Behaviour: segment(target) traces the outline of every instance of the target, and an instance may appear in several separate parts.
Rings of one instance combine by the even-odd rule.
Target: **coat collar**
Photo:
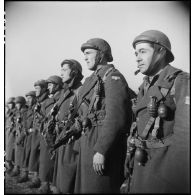
[[[41,103],[42,102],[48,97],[48,91],[44,92],[43,94],[37,98],[37,102]]]

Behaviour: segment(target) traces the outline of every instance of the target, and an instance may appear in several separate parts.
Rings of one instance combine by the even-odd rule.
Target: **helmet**
[[[62,85],[62,78],[56,75],[52,75],[54,76],[50,76],[46,81],[48,83],[52,83]]]
[[[31,96],[36,97],[36,95],[35,91],[31,91],[25,94],[26,98],[27,96]]]
[[[104,53],[108,61],[109,62],[113,61],[113,59],[110,45],[103,39],[99,38],[94,38],[87,41],[87,42],[82,44],[81,49],[83,53],[84,51],[84,50],[88,48],[89,49],[95,49],[100,51]]]
[[[76,68],[81,74],[82,72],[82,68],[81,64],[77,61],[73,59],[66,59],[61,63],[61,67],[65,64],[69,64],[73,66],[74,66],[75,70]]]
[[[24,97],[23,96],[19,96],[15,98],[15,103],[21,103],[23,106],[26,102],[26,101]]]
[[[44,80],[39,80],[35,82],[34,85],[35,86],[40,86],[42,88],[47,88],[47,82]]]
[[[135,45],[139,42],[148,42],[155,43],[165,48],[168,52],[168,56],[169,62],[172,62],[174,60],[174,56],[171,50],[171,44],[169,39],[163,32],[156,30],[149,30],[147,31],[146,31],[142,33],[135,38],[133,42],[133,46],[135,49]]]
[[[10,97],[7,102],[7,104],[14,103],[15,103],[15,97]]]

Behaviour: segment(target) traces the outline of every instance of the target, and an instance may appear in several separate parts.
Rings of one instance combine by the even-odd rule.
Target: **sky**
[[[96,37],[105,39],[110,45],[112,49],[112,54],[114,59],[113,63],[118,70],[125,76],[130,88],[137,91],[143,77],[141,73],[135,76],[133,71],[137,70],[134,52],[132,45],[134,38],[139,34],[146,30],[155,29],[164,32],[170,39],[175,60],[172,65],[185,71],[190,72],[189,52],[190,48],[189,43],[190,40],[189,11],[181,2],[173,1],[118,1],[108,2],[98,1],[94,2],[86,1],[81,2],[65,1],[16,1],[7,1],[5,5],[6,19],[5,64],[5,99],[11,96],[15,96],[24,95],[29,91],[34,89],[34,83],[40,79],[46,79],[52,75],[60,75],[60,63],[67,58],[72,58],[77,60],[82,64],[84,77],[89,76],[92,72],[87,69],[83,54],[80,49],[81,45],[89,39]]]

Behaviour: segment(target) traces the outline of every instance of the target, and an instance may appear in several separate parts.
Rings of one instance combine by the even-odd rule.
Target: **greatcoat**
[[[87,117],[91,120],[91,126],[87,127],[85,132],[81,137],[75,149],[79,152],[76,176],[75,193],[119,193],[121,185],[124,179],[123,168],[126,150],[126,134],[131,123],[130,117],[132,113],[130,105],[130,99],[133,93],[129,88],[124,76],[110,64],[104,66],[96,71],[89,77],[85,81],[79,95],[79,101],[83,101],[79,113],[81,120]],[[96,174],[93,168],[93,155],[97,152],[105,156],[105,167],[104,174],[101,176]],[[99,101],[98,99],[96,110],[93,105],[95,87],[99,85]]]
[[[147,77],[145,77],[143,84],[140,86],[139,91],[136,110],[138,136],[142,134],[145,127],[150,118],[147,106],[150,100],[150,96],[155,96],[158,104],[162,100],[167,108],[167,117],[163,118],[160,118],[160,123],[157,132],[157,141],[153,140],[153,145],[149,148],[145,149],[148,157],[145,165],[139,166],[136,160],[134,158],[134,164],[131,184],[130,187],[130,193],[190,193],[190,172],[189,170],[190,166],[189,159],[190,145],[189,110],[190,105],[189,94],[189,74],[175,68],[168,64],[150,84],[147,90],[143,89],[147,81]],[[147,140],[152,141],[153,137],[154,123],[148,134]],[[168,92],[165,96],[163,90]]]

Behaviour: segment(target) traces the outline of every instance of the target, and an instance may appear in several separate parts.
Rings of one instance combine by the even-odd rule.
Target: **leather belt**
[[[147,148],[149,149],[156,148],[160,148],[165,147],[171,145],[172,141],[172,136],[173,134],[170,135],[161,139],[144,140],[137,138],[135,138],[135,146],[137,147],[144,146],[147,150]]]

